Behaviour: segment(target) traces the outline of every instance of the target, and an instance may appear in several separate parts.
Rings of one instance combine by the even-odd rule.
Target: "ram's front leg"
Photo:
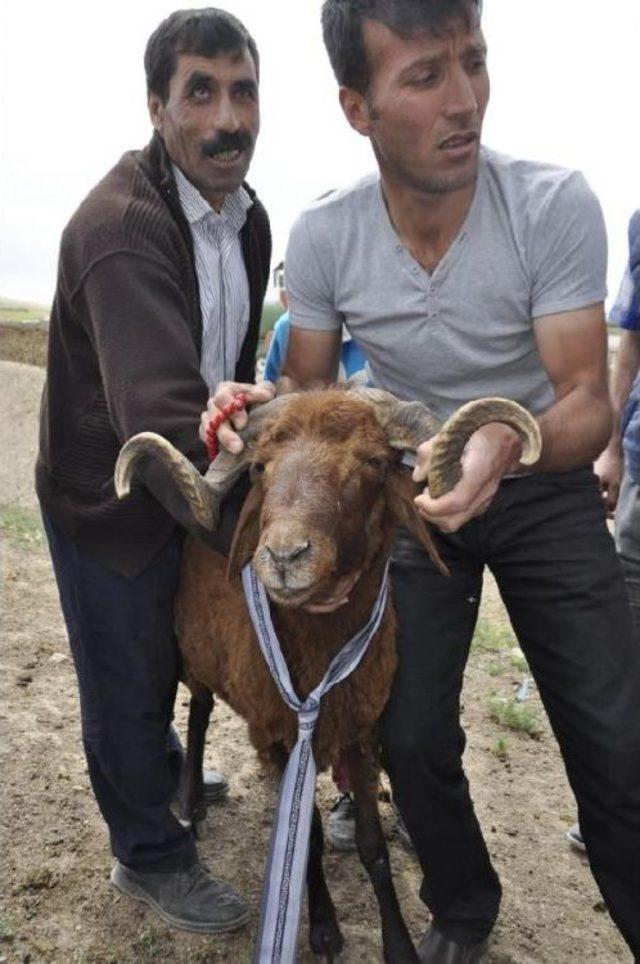
[[[204,819],[206,814],[203,779],[203,769],[205,742],[205,737],[214,702],[212,694],[206,689],[199,687],[192,692],[189,713],[187,751],[182,770],[178,795],[178,811],[181,822],[188,824],[194,824]]]
[[[345,755],[354,791],[356,826],[356,842],[360,858],[372,882],[380,910],[384,960],[389,964],[419,964],[419,958],[410,937],[402,915],[393,881],[387,847],[380,823],[377,794],[378,788],[378,768],[358,747],[351,747]]]
[[[334,905],[326,883],[323,865],[323,857],[324,843],[322,823],[318,807],[314,806],[310,838],[309,860],[307,871],[308,905],[311,949],[315,954],[326,958],[329,962],[333,962],[342,949],[344,942],[338,923]]]

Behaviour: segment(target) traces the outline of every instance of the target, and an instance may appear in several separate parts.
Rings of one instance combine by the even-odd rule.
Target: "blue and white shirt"
[[[628,263],[614,304],[609,315],[610,319],[623,329],[635,331],[640,329],[640,297],[635,287],[629,263]]]
[[[631,220],[629,230],[630,259],[621,284],[616,301],[610,313],[610,319],[627,331],[640,331],[640,264],[635,264],[635,257],[640,251],[640,211]],[[640,484],[640,375],[635,380],[622,420],[623,445],[627,470],[635,483]]]
[[[264,379],[275,383],[280,376],[287,352],[289,336],[289,315],[288,310],[278,318],[274,326],[273,335],[265,362]],[[339,379],[345,381],[366,368],[366,358],[360,347],[343,328],[343,336],[340,361]],[[369,374],[367,370],[367,379],[369,379]]]
[[[241,187],[225,197],[219,213],[214,210],[178,167],[173,166],[180,202],[192,234],[203,325],[202,337],[201,372],[211,394],[222,380],[233,380],[242,345],[248,329],[250,305],[248,280],[239,235],[252,202],[247,192]]]

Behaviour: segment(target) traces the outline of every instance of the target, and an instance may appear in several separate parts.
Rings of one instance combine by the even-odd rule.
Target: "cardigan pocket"
[[[72,442],[66,449],[57,465],[53,467],[52,474],[56,482],[62,489],[91,502],[105,500],[105,487],[110,486],[111,491],[107,494],[115,496],[113,489],[113,476],[115,465],[121,446],[112,426],[104,393],[100,389],[89,408],[79,420]]]

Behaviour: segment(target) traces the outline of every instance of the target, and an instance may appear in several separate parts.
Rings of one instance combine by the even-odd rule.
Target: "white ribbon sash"
[[[291,964],[295,961],[301,909],[305,883],[316,780],[316,766],[312,750],[312,739],[323,695],[354,671],[362,659],[381,622],[387,598],[389,563],[384,571],[378,596],[367,624],[353,637],[333,659],[323,679],[303,703],[297,696],[272,623],[266,591],[249,563],[242,572],[243,587],[249,611],[262,653],[283,700],[298,716],[298,740],[289,758],[282,780],[263,887],[260,923],[254,955],[254,964]]]

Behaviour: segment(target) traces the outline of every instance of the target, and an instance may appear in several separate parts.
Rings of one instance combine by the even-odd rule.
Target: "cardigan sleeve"
[[[208,395],[207,387],[200,374],[198,353],[189,326],[186,300],[168,264],[140,252],[122,250],[109,255],[92,266],[78,291],[79,313],[95,352],[112,428],[121,444],[137,433],[147,431],[156,432],[168,440],[203,472],[208,464],[205,448],[198,435],[201,413],[206,407]],[[202,538],[203,534],[183,497],[179,494],[162,465],[151,459],[142,459],[136,471],[137,476],[178,523]]]

